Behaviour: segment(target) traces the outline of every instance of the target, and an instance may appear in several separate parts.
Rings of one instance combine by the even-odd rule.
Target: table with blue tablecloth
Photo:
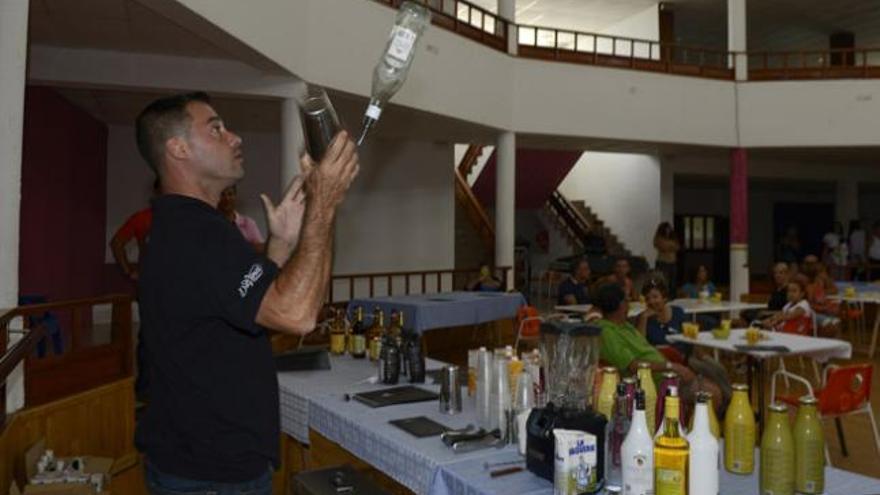
[[[283,431],[300,441],[307,440],[310,429],[344,449],[415,493],[444,495],[449,494],[552,494],[552,483],[525,471],[492,479],[484,464],[518,460],[518,455],[512,446],[457,455],[443,445],[438,437],[417,439],[389,424],[390,420],[419,416],[425,416],[454,429],[476,423],[475,400],[464,395],[463,413],[451,416],[440,413],[436,401],[379,408],[371,408],[350,399],[351,394],[383,387],[369,381],[376,373],[375,365],[369,361],[333,356],[331,360],[333,370],[279,373]],[[880,493],[880,480],[832,468],[826,468],[826,493],[830,495],[866,495]],[[758,475],[737,476],[721,471],[721,493],[725,495],[757,494]],[[427,369],[437,369],[442,363],[429,360]],[[420,386],[436,391],[438,387],[432,383]]]
[[[376,306],[382,309],[388,316],[393,310],[404,311],[405,328],[421,333],[432,329],[458,327],[514,318],[519,308],[527,302],[521,293],[483,292],[448,292],[444,293],[352,299],[348,306],[350,315],[355,307],[362,306],[368,315]]]

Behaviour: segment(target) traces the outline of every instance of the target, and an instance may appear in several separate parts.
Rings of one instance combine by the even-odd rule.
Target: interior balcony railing
[[[880,48],[853,48],[849,49],[835,49],[774,52],[770,51],[752,52],[748,53],[749,80],[786,80],[880,78]]]
[[[642,39],[529,25],[516,25],[517,56],[521,57],[706,78],[728,80],[735,79],[734,56],[741,53],[714,48],[689,46]],[[880,78],[880,48],[854,48],[848,49],[788,51],[751,51],[746,54],[748,61],[748,79],[756,81],[861,78]],[[429,7],[434,14],[432,23],[500,51],[507,51],[510,23],[496,14],[464,0],[412,0]],[[397,8],[405,0],[372,0]]]

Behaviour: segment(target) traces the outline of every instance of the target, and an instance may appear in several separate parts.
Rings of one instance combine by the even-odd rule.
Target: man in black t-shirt
[[[263,194],[270,235],[264,256],[256,252],[216,208],[222,191],[243,178],[242,139],[227,129],[203,92],[157,99],[138,116],[136,134],[139,150],[161,180],[164,194],[153,201],[152,231],[141,261],[139,291],[141,333],[149,365],[150,401],[136,431],[136,445],[145,455],[145,484],[152,495],[227,493],[271,494],[271,470],[278,465],[279,417],[277,378],[266,328],[301,335],[313,330],[329,281],[332,247],[332,228],[336,211],[359,168],[355,145],[344,132],[337,136],[318,167],[306,155],[301,161],[301,173],[276,206]]]
[[[589,289],[589,281],[591,274],[591,269],[588,261],[584,259],[580,259],[574,263],[572,270],[571,275],[560,283],[558,289],[558,305],[579,305],[590,304]]]

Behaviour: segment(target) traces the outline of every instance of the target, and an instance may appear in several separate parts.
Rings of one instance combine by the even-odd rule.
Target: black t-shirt
[[[564,281],[559,284],[558,289],[558,304],[563,305],[568,303],[565,300],[565,296],[570,295],[574,296],[579,305],[590,304],[589,287],[587,283],[580,283],[571,277],[567,277]]]
[[[784,287],[774,290],[770,297],[768,304],[768,309],[774,311],[781,311],[788,302],[787,293],[787,287]]]
[[[267,333],[254,322],[263,296],[278,272],[277,265],[254,251],[235,226],[207,203],[186,196],[166,195],[154,199],[152,232],[141,261],[139,292],[141,331],[149,372],[150,401],[136,431],[136,445],[160,471],[188,479],[224,482],[250,481],[264,474],[271,464],[277,467],[280,427],[277,376]]]

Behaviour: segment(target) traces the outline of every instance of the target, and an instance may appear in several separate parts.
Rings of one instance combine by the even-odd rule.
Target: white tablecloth
[[[850,343],[843,340],[803,336],[778,332],[761,332],[769,338],[760,341],[758,345],[779,345],[787,347],[791,352],[783,353],[772,351],[747,351],[739,350],[734,346],[747,344],[745,337],[746,329],[733,329],[728,339],[716,339],[711,332],[699,332],[697,339],[691,339],[679,334],[668,335],[666,340],[706,347],[731,352],[746,354],[759,359],[765,359],[782,356],[802,355],[810,357],[820,362],[825,362],[833,358],[849,359],[852,354],[852,347]]]

